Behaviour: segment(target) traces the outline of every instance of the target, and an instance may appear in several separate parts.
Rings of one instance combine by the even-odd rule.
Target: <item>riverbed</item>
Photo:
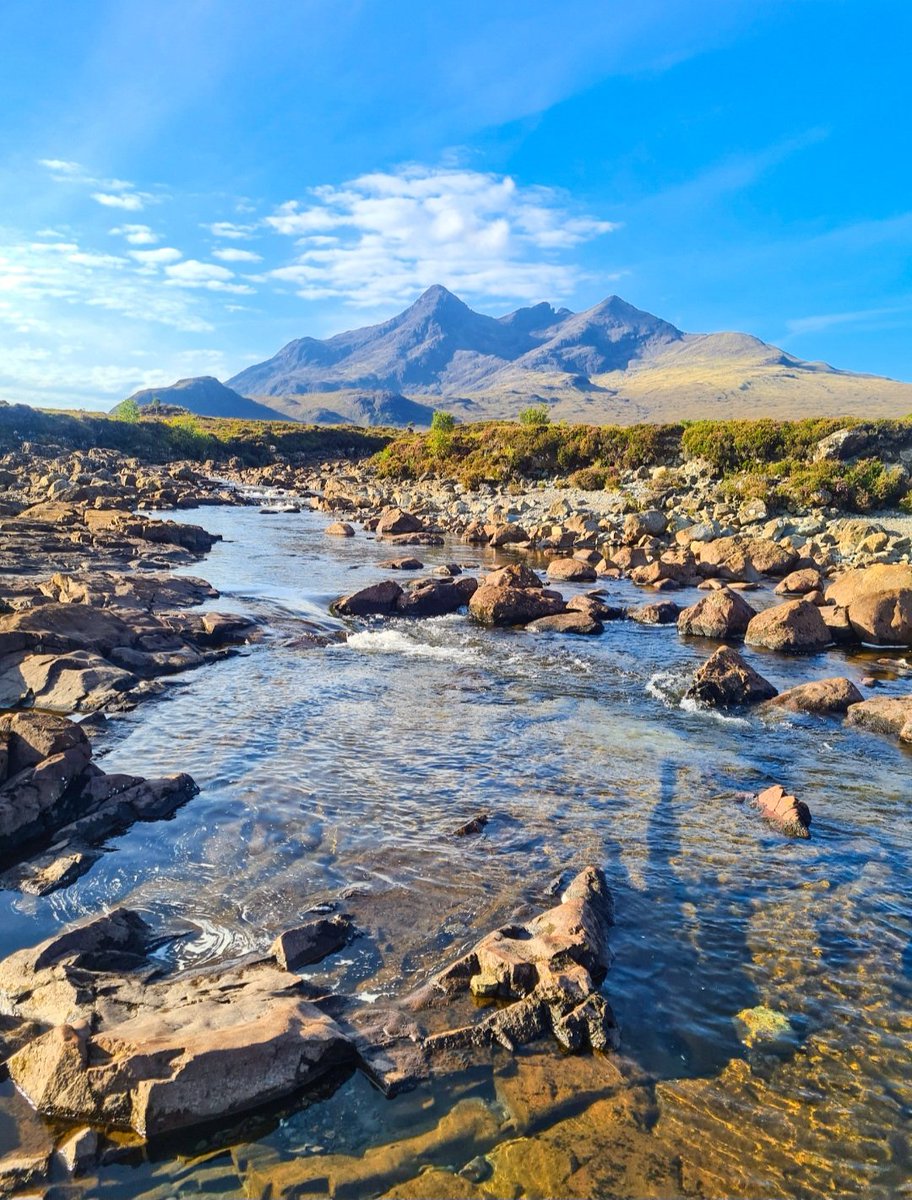
[[[599,638],[484,629],[464,614],[432,620],[335,621],[327,612],[332,599],[390,575],[376,565],[396,552],[360,533],[352,540],[324,536],[329,518],[310,512],[264,515],[254,509],[212,508],[203,523],[226,538],[194,569],[222,593],[212,608],[250,613],[263,622],[264,640],[228,660],[173,680],[164,697],[113,721],[95,750],[105,770],[150,775],[189,771],[202,790],[172,821],[135,826],[75,885],[44,900],[0,893],[0,954],[35,943],[63,924],[121,903],[142,911],[157,929],[185,934],[161,951],[165,965],[199,965],[262,949],[314,904],[341,899],[363,936],[310,972],[370,1004],[406,993],[496,925],[549,908],[563,881],[590,862],[604,868],[615,899],[614,962],[603,988],[621,1028],[621,1059],[573,1060],[542,1043],[513,1058],[498,1048],[487,1063],[389,1100],[356,1075],[322,1096],[201,1142],[123,1154],[87,1183],[86,1196],[129,1197],[280,1195],[370,1195],[893,1196],[910,1186],[911,1024],[909,753],[890,741],[819,717],[701,712],[681,701],[688,682],[713,645],[679,638],[675,628],[613,622]],[[833,651],[801,660],[753,651],[747,659],[780,689],[815,677],[879,675],[879,694],[908,694],[908,679],[872,665],[876,656]],[[789,840],[764,822],[748,798],[774,781],[796,792],[813,814],[810,840]],[[428,567],[456,561],[473,573],[510,560],[509,554],[454,543],[413,549]],[[30,1117],[8,1083],[0,1084],[0,1150],[26,1136]],[[627,582],[607,580],[611,602],[641,603],[645,595]],[[491,816],[481,836],[455,839],[452,831],[481,812]],[[310,636],[316,627],[341,636],[326,646]],[[702,593],[686,591],[673,598],[691,604]],[[565,596],[591,586],[560,585]]]

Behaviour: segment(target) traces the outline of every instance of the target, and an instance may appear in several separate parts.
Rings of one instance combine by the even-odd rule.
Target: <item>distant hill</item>
[[[286,415],[304,420],[427,424],[433,408],[444,405],[465,420],[514,417],[532,402],[544,402],[555,418],[596,423],[722,417],[831,415],[894,416],[912,412],[912,385],[800,360],[745,333],[690,334],[614,295],[580,314],[542,302],[497,318],[477,313],[445,288],[435,284],[407,309],[386,322],[322,339],[306,337],[289,343],[270,359],[243,370],[227,382],[240,393],[261,398]]]
[[[179,380],[174,384],[166,387],[145,389],[135,393],[127,399],[134,401],[143,409],[157,402],[163,406],[174,406],[201,416],[281,421],[292,419],[289,415],[245,397],[210,375]]]
[[[418,403],[396,392],[384,390],[373,391],[361,389],[340,389],[329,392],[316,392],[275,398],[274,405],[290,418],[309,423],[372,426],[429,426],[434,412],[434,406]]]

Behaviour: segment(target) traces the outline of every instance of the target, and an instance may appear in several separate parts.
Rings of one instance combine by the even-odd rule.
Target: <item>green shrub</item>
[[[543,404],[526,407],[519,415],[518,419],[520,424],[528,426],[546,426],[550,424],[550,416],[547,407]]]
[[[128,398],[115,407],[110,414],[117,420],[131,423],[137,423],[141,418],[142,413],[138,402],[134,399]]]

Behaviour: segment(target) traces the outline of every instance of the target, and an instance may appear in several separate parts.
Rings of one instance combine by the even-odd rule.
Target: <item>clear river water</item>
[[[226,537],[194,570],[222,592],[212,608],[248,612],[264,621],[265,638],[233,658],[172,681],[164,697],[112,722],[96,751],[104,768],[153,775],[187,770],[202,790],[172,821],[134,826],[81,882],[45,900],[0,893],[0,954],[37,942],[65,923],[119,903],[141,910],[157,927],[189,931],[169,952],[180,967],[263,949],[315,902],[341,896],[364,936],[310,972],[371,1002],[406,993],[498,924],[551,907],[553,881],[593,862],[604,867],[615,898],[614,962],[604,986],[623,1034],[620,1059],[570,1059],[546,1043],[509,1055],[497,1048],[482,1065],[389,1100],[356,1075],[326,1094],[245,1123],[221,1138],[117,1154],[73,1195],[109,1197],[230,1196],[866,1196],[912,1195],[912,1015],[910,754],[891,741],[817,717],[697,712],[680,701],[692,673],[713,647],[663,628],[616,621],[595,639],[483,629],[463,614],[430,621],[335,622],[327,613],[332,599],[389,574],[375,565],[397,551],[367,538],[329,539],[320,513],[262,515],[255,509],[224,508],[184,514]],[[876,655],[833,651],[804,660],[751,652],[748,659],[779,687],[827,675],[880,676],[882,694],[909,692],[909,678],[875,665]],[[765,824],[746,796],[779,781],[807,802],[813,815],[811,840],[789,840]],[[0,1082],[0,1151],[27,1141],[36,1118],[6,1082]],[[429,568],[449,560],[484,569],[509,556],[453,543],[414,549]],[[482,836],[454,839],[452,830],[482,811],[492,816]],[[349,634],[330,646],[312,645],[305,635],[314,623]],[[626,582],[606,581],[608,594],[624,604],[647,598]]]

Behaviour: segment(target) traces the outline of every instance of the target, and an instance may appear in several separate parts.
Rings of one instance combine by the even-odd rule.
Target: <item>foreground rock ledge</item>
[[[478,1023],[430,1036],[424,1043],[428,1050],[496,1041],[510,1049],[549,1032],[569,1051],[616,1049],[620,1041],[611,1007],[597,989],[609,969],[611,954],[606,936],[613,921],[613,901],[602,870],[589,866],[572,881],[559,904],[524,925],[505,926],[484,937],[471,952],[435,977],[426,992],[415,999],[416,1007],[433,1003],[435,994],[448,996],[467,991],[477,998],[495,1001],[502,1005]]]

